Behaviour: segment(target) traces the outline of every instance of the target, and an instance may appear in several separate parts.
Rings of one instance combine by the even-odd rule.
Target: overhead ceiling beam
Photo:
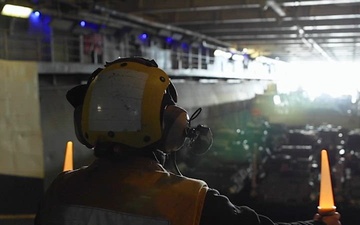
[[[214,33],[218,34],[222,33],[233,34],[250,34],[254,33],[258,34],[265,33],[263,34],[276,33],[281,33],[292,32],[297,31],[298,27],[294,25],[292,26],[286,26],[282,27],[276,26],[278,27],[267,26],[259,27],[261,26],[253,27],[240,27],[236,26],[229,28],[215,28],[201,29],[201,32],[205,34],[214,34]],[[303,26],[304,31],[307,31],[311,33],[319,33],[344,32],[342,33],[360,31],[360,24],[348,24],[346,25],[335,25],[313,26]]]
[[[277,23],[278,19],[274,17],[272,18],[261,18],[257,17],[259,18],[236,18],[232,19],[204,20],[194,20],[188,21],[174,22],[170,24],[176,25],[180,25],[184,26],[189,25],[196,25],[217,24],[225,24],[246,23]],[[344,14],[340,15],[334,15],[312,16],[301,16],[294,18],[296,17],[285,17],[281,18],[282,22],[288,22],[295,21],[293,22],[304,21],[309,21],[309,22],[325,20],[339,20],[356,19],[360,19],[360,14]]]
[[[281,17],[285,17],[286,15],[285,11],[284,11],[278,3],[274,0],[267,0],[266,2],[266,6],[271,8],[276,14],[277,12],[277,15]]]
[[[326,60],[330,61],[334,61],[333,59],[314,39],[310,38],[308,34],[306,33],[302,27],[298,27],[298,32],[299,36],[306,46],[307,46],[311,49],[314,49],[322,55]]]
[[[152,21],[146,20],[143,18],[126,13],[121,12],[111,9],[97,5],[94,8],[94,9],[119,19],[125,19],[133,23],[153,27],[151,28],[164,29],[174,32],[176,32],[193,37],[198,38],[202,41],[207,41],[220,46],[225,47],[231,47],[231,44],[200,33],[193,31],[174,26]]]
[[[155,13],[163,13],[184,12],[191,12],[212,11],[224,10],[245,9],[255,9],[260,8],[263,6],[259,4],[241,4],[231,5],[227,4],[227,5],[207,6],[188,7],[178,8],[157,9],[150,8],[142,10],[135,11],[131,12],[136,14],[143,13],[150,14]]]
[[[291,7],[306,6],[310,6],[325,5],[329,5],[342,4],[340,5],[349,4],[360,3],[360,0],[315,0],[311,1],[299,1],[285,2],[281,3],[281,6],[286,7]]]
[[[130,13],[140,14],[138,13],[145,14],[162,13],[185,12],[189,12],[212,11],[226,10],[243,9],[254,9],[258,8],[259,9],[264,7],[264,5],[255,3],[249,4],[233,4],[225,3],[217,5],[209,6],[203,6],[179,7],[179,6],[172,8],[163,8],[145,7],[141,10],[133,11]],[[360,3],[360,0],[315,0],[311,1],[292,1],[276,3],[283,7],[297,7],[306,6],[327,5],[334,5],[339,4],[344,5],[349,4]],[[183,5],[188,5],[185,1]]]

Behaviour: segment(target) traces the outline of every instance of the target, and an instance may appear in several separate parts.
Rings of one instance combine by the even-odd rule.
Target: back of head
[[[90,77],[87,84],[77,86],[68,91],[67,98],[70,104],[74,106],[74,118],[75,130],[78,140],[89,148],[104,146],[108,148],[118,145],[130,150],[145,149],[150,149],[154,150],[159,149],[166,153],[178,150],[184,142],[185,136],[185,131],[188,126],[188,116],[186,111],[176,105],[177,99],[177,93],[169,77],[163,70],[159,69],[155,61],[142,58],[120,58],[112,62],[106,64],[104,68],[97,69]]]

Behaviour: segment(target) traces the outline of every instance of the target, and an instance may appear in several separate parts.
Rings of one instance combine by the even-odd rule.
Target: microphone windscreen
[[[197,137],[191,142],[190,143],[190,151],[195,154],[198,155],[204,154],[205,153],[211,148],[213,141],[213,136],[211,131],[210,128],[200,125],[199,124],[196,128],[196,130],[198,133]]]

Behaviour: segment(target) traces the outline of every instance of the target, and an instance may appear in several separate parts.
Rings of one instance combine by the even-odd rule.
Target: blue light
[[[186,43],[182,43],[181,46],[184,50],[187,50],[188,48],[188,44]]]
[[[170,44],[171,42],[172,44],[173,40],[171,37],[167,37],[166,40],[166,42]]]
[[[92,30],[97,31],[100,29],[100,25],[92,23],[86,22],[86,27],[92,29]]]
[[[37,34],[41,33],[44,37],[50,37],[51,33],[51,29],[50,24],[51,20],[50,16],[44,15],[42,15],[39,11],[35,11],[31,13],[29,19],[29,28],[28,32],[31,34]]]
[[[148,37],[149,36],[145,33],[142,34],[138,37],[142,40],[146,40]]]
[[[85,27],[86,23],[85,21],[81,21],[80,24],[81,27]]]
[[[31,13],[29,18],[31,22],[39,22],[40,20],[40,15],[41,15],[39,11],[35,11]]]

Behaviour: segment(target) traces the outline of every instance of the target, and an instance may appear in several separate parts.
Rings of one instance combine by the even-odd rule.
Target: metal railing
[[[81,62],[80,46],[80,37],[68,37],[64,36],[54,37],[39,36],[23,34],[11,34],[6,30],[0,30],[0,58],[8,60],[40,61],[47,62]]]
[[[210,55],[211,50],[205,51],[194,48],[190,51],[183,51],[181,48],[177,49],[164,49],[154,46],[140,46],[135,53],[132,45],[126,42],[118,43],[112,42],[108,40],[104,40],[102,44],[101,52],[92,51],[84,47],[92,44],[81,35],[65,36],[53,35],[45,36],[21,34],[11,34],[6,30],[0,30],[0,58],[8,60],[16,60],[58,63],[97,64],[102,64],[106,62],[111,61],[118,57],[125,56],[130,56],[133,54],[157,60],[159,67],[178,75],[193,76],[206,76],[222,78],[222,77],[233,78],[258,79],[270,75],[265,66],[260,63],[252,62],[246,69],[241,61],[236,61]]]

